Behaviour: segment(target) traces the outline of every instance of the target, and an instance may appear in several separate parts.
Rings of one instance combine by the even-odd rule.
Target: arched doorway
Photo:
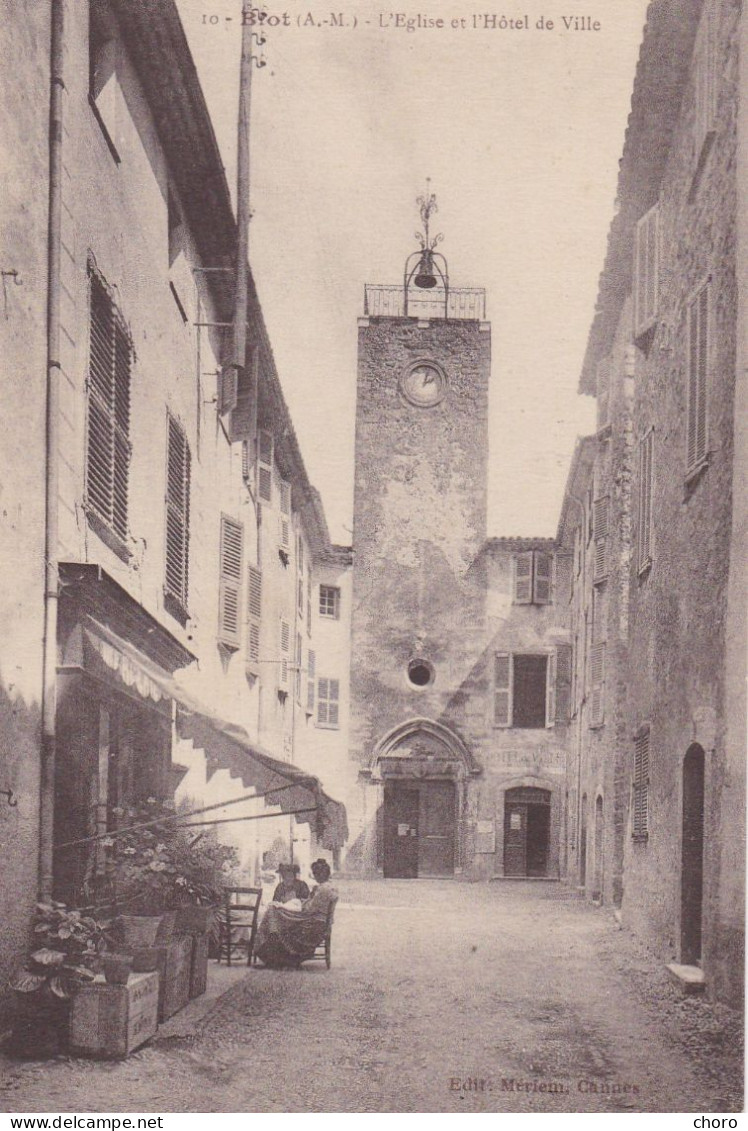
[[[582,888],[586,888],[587,847],[587,795],[583,794],[581,802],[580,819],[579,867],[579,883]]]
[[[681,962],[688,965],[700,963],[702,950],[704,825],[704,750],[697,744],[692,744],[685,755],[683,767],[682,847],[681,856]]]
[[[604,878],[604,862],[603,833],[604,829],[603,802],[602,796],[598,794],[595,804],[594,847],[594,873],[592,898],[602,902]]]
[[[551,794],[549,790],[532,787],[522,786],[505,791],[504,841],[504,876],[544,877],[548,874],[550,839]]]

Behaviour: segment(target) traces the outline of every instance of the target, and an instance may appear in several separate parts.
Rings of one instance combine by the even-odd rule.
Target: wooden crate
[[[159,992],[159,975],[153,973],[131,974],[126,985],[107,984],[101,975],[92,983],[83,987],[73,998],[70,1025],[70,1050],[83,1055],[102,1057],[125,1057],[156,1033]]]
[[[161,977],[158,1020],[163,1022],[184,1007],[190,999],[190,989],[192,950],[192,937],[188,935],[179,937],[163,947],[158,948],[160,952],[158,969]]]
[[[193,944],[191,964],[190,984],[189,997],[195,998],[205,993],[207,986],[208,954],[208,935],[204,933],[194,933],[192,936]]]

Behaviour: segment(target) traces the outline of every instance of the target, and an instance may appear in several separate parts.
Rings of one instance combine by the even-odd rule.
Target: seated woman
[[[304,960],[313,956],[315,948],[324,940],[330,910],[338,900],[338,893],[330,882],[331,871],[326,860],[320,859],[312,864],[311,869],[317,884],[310,898],[305,900],[300,911],[290,910],[281,904],[271,903],[260,924],[257,932],[254,953],[265,966],[276,968],[297,968]]]
[[[280,876],[280,881],[276,887],[273,896],[273,902],[285,904],[293,900],[303,901],[310,897],[310,892],[306,883],[299,878],[300,868],[298,864],[289,864],[281,863],[277,869]]]

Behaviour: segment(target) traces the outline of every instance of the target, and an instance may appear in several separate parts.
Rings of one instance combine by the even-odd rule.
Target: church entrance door
[[[419,876],[445,876],[454,874],[455,840],[455,784],[451,781],[406,779],[408,780],[385,783],[383,825],[383,870],[385,878],[415,878]]]

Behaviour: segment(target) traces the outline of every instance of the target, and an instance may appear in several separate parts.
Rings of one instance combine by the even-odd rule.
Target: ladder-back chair
[[[324,937],[315,949],[313,955],[303,961],[324,960],[329,971],[331,964],[331,946],[332,930],[337,898],[330,903],[327,914],[325,932]]]
[[[225,959],[228,965],[232,966],[232,960],[245,950],[247,966],[251,963],[253,955],[263,888],[245,887],[224,889],[224,900],[219,919],[219,962]]]

